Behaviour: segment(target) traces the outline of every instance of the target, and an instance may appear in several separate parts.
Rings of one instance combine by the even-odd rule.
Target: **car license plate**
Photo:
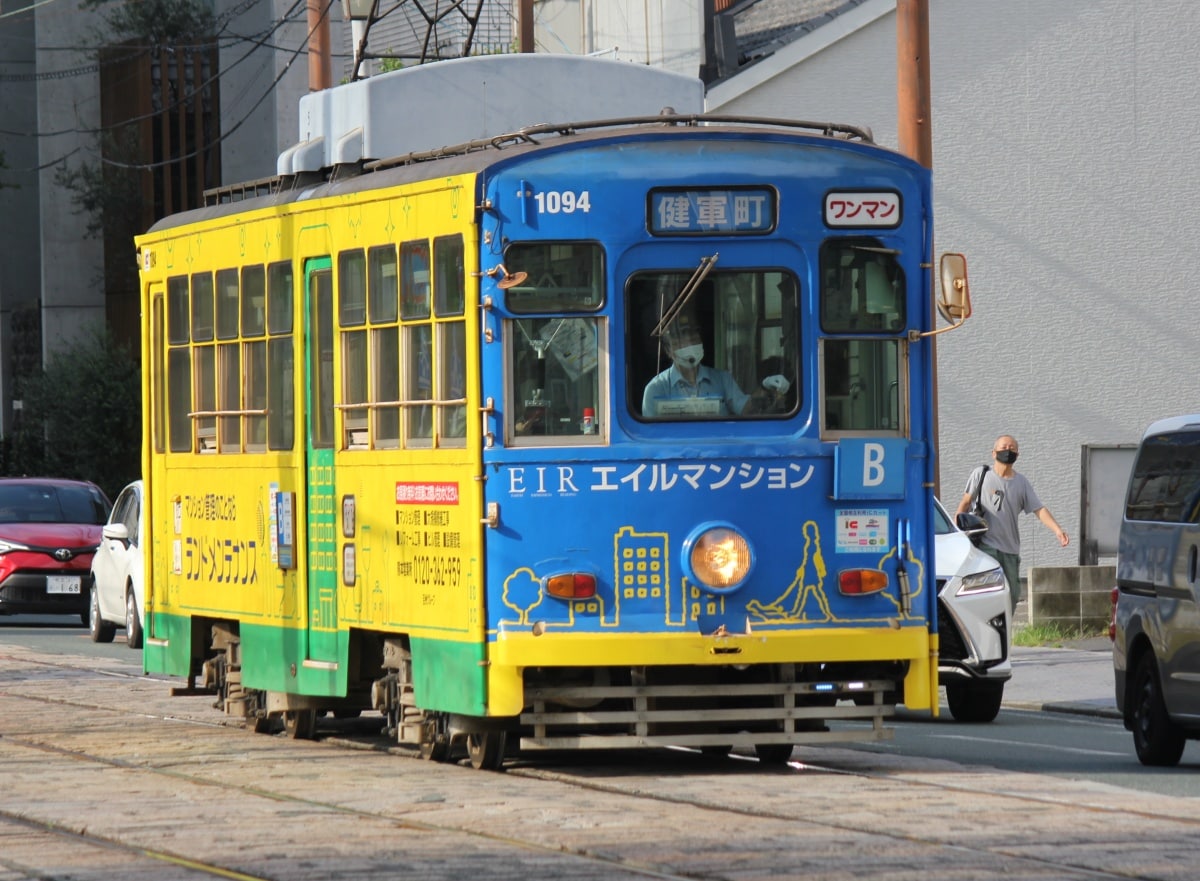
[[[47,594],[79,594],[81,589],[81,576],[56,576],[52,575],[47,577]]]

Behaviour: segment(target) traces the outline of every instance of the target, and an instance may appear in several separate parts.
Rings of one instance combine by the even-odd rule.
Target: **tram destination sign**
[[[777,198],[774,189],[767,187],[731,187],[716,189],[665,188],[650,190],[648,204],[648,226],[651,234],[663,236],[682,235],[695,235],[766,234],[773,230],[776,223]]]

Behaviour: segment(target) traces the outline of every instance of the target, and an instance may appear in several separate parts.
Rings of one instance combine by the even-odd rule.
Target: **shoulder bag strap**
[[[979,504],[983,481],[990,466],[985,464],[979,468],[979,476],[974,489],[972,501],[972,510]]]

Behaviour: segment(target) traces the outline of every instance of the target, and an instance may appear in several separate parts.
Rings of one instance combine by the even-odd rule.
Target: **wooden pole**
[[[929,0],[897,0],[896,13],[897,43],[897,83],[898,139],[900,150],[927,168],[932,168],[931,92],[929,54]],[[940,428],[938,366],[936,337],[926,337],[924,344],[930,346],[931,396],[930,400],[933,462],[931,474],[935,494],[941,497],[940,462]],[[936,281],[932,281],[928,295],[931,327],[936,324]],[[931,252],[927,259],[934,265],[934,256]]]
[[[519,9],[519,40],[521,53],[535,53],[534,17],[534,5],[533,0],[520,0]]]
[[[307,22],[309,34],[308,60],[309,64],[309,91],[319,91],[330,88],[332,84],[329,16],[327,10],[329,4],[333,0],[307,0]]]
[[[929,47],[929,0],[897,0],[897,35],[898,137],[900,150],[928,168],[932,168],[932,151]]]

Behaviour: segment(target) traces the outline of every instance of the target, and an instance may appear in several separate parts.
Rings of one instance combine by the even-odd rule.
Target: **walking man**
[[[1018,455],[1018,443],[1012,436],[1004,435],[997,438],[993,446],[993,463],[990,468],[981,466],[972,472],[956,512],[962,513],[970,510],[977,492],[987,528],[979,547],[1000,562],[1009,586],[1013,610],[1021,599],[1020,579],[1020,539],[1018,518],[1021,513],[1032,513],[1055,534],[1061,546],[1066,547],[1070,538],[1040,499],[1029,480],[1013,467]]]

